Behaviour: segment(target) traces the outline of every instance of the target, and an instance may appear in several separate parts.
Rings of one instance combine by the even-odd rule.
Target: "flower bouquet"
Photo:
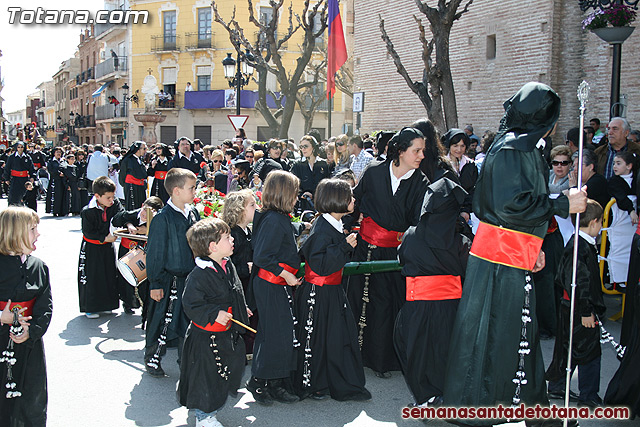
[[[583,30],[594,30],[607,27],[625,27],[635,21],[636,17],[636,11],[629,6],[620,4],[613,4],[609,7],[601,9],[597,9],[588,16],[582,23]]]
[[[222,211],[224,204],[224,199],[225,195],[212,187],[200,186],[196,191],[196,196],[193,202],[196,209],[199,213],[202,219],[211,217],[218,218]]]

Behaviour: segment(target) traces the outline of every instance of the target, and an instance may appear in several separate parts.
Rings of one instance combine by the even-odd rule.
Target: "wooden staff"
[[[254,333],[256,333],[258,332],[254,329],[237,320],[233,318],[230,319],[230,320],[235,323]]]

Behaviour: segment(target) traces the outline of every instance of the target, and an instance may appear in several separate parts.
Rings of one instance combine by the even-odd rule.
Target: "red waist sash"
[[[201,326],[192,321],[193,325],[203,330],[211,332],[223,332],[229,329],[231,325],[231,320],[229,320],[226,325],[223,325],[217,322],[212,323],[214,324],[209,323],[205,326]],[[228,313],[232,313],[232,309],[230,306],[227,311]]]
[[[144,185],[144,179],[138,179],[133,176],[134,175],[127,174],[125,179],[125,183],[127,183],[141,186]]]
[[[364,240],[370,244],[380,247],[388,247],[386,248],[397,247],[400,245],[402,237],[404,233],[385,229],[377,224],[369,217],[365,217],[361,222],[360,235]]]
[[[33,313],[33,307],[35,303],[36,298],[32,298],[34,299],[24,302],[12,302],[10,306],[10,311],[17,307],[19,309],[26,308],[25,312],[22,313],[22,316],[31,316]],[[7,301],[0,301],[0,312],[6,307]]]
[[[163,180],[166,178],[167,172],[168,171],[156,171],[154,175],[155,180],[156,179]]]
[[[460,299],[462,294],[462,285],[460,276],[444,275],[438,275],[434,276],[428,276],[406,277],[406,300],[408,301]]]
[[[286,280],[279,276],[277,276],[270,272],[261,268],[260,268],[257,275],[264,280],[269,282],[273,284],[282,285],[287,285]],[[295,275],[299,270],[282,263],[277,264],[287,271]]]
[[[120,246],[129,249],[133,249],[137,244],[137,242],[133,240],[123,237],[122,237],[120,242]]]
[[[318,286],[329,285],[340,285],[342,281],[342,269],[339,270],[327,276],[321,276],[312,271],[308,264],[305,264],[305,278],[304,280],[308,282]]]
[[[110,242],[102,242],[98,240],[90,239],[83,235],[83,239],[88,242],[90,243],[100,245],[107,244]]]
[[[638,225],[636,229],[635,234],[640,235],[640,222],[638,222]]]
[[[11,176],[18,177],[28,177],[29,175],[28,171],[24,170],[24,171],[11,170]]]
[[[558,225],[557,221],[554,216],[551,220],[548,227],[547,232],[547,234],[550,234],[554,232],[558,229]]]
[[[542,238],[529,234],[481,222],[480,223],[469,254],[490,262],[525,270],[532,270],[534,267],[543,242]]]
[[[34,167],[38,169],[42,167],[42,164],[40,163],[34,163]]]

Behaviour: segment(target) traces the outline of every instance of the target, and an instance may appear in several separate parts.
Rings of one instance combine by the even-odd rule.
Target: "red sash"
[[[404,233],[385,229],[377,224],[369,217],[365,217],[361,222],[360,235],[364,240],[370,244],[380,247],[385,247],[389,248],[394,247],[398,247],[401,243],[402,237]]]
[[[635,234],[640,235],[640,222],[638,222],[638,225],[636,229]]]
[[[462,294],[462,285],[460,276],[444,275],[438,275],[434,276],[428,276],[406,277],[406,300],[408,301],[460,299]]]
[[[34,167],[38,169],[42,167],[42,164],[40,163],[34,163]]]
[[[83,239],[88,242],[93,244],[100,245],[107,244],[110,242],[101,242],[98,240],[89,239],[85,236],[83,234]]]
[[[551,220],[548,227],[547,234],[550,234],[554,232],[558,229],[558,225],[557,221],[554,216]]]
[[[125,183],[127,183],[141,186],[144,185],[144,180],[135,178],[133,175],[127,174],[125,179]]]
[[[120,242],[120,246],[129,249],[133,249],[137,244],[137,242],[133,240],[123,237],[122,237]]]
[[[154,175],[154,177],[155,179],[164,180],[167,174],[167,171],[156,171]]]
[[[501,264],[506,266],[526,270],[532,270],[534,267],[543,242],[542,238],[526,233],[492,225],[484,222],[480,223],[469,254],[493,263]]]
[[[19,309],[23,308],[27,308],[23,314],[22,312],[22,316],[31,316],[33,313],[33,307],[35,303],[36,298],[32,298],[34,299],[24,302],[12,302],[10,306],[10,310],[12,310],[16,307],[20,308]],[[0,301],[0,312],[2,309],[3,311],[6,306],[7,302],[5,301]]]
[[[18,177],[28,177],[29,175],[28,171],[23,171],[11,170],[11,176]]]
[[[217,322],[212,323],[214,324],[209,323],[205,326],[201,326],[192,321],[193,325],[203,330],[211,332],[223,332],[227,330],[231,327],[231,320],[229,320],[226,325],[223,325]],[[232,313],[232,307],[228,307],[227,313]]]
[[[264,280],[273,284],[282,285],[287,285],[286,280],[279,276],[277,276],[270,272],[261,268],[260,268],[257,275]],[[282,263],[277,264],[285,270],[295,275],[299,270]]]
[[[340,285],[342,280],[342,269],[339,270],[333,273],[328,276],[321,276],[312,271],[308,265],[309,264],[305,264],[305,278],[304,280],[308,282],[318,286],[329,285]]]

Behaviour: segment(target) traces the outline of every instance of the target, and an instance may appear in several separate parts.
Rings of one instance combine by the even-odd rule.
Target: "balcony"
[[[176,94],[172,95],[172,99],[170,100],[165,100],[157,99],[157,104],[156,104],[158,109],[179,109],[180,107],[179,102],[180,94],[178,91]]]
[[[151,35],[151,52],[165,52],[178,51],[181,49],[179,47],[180,39],[179,35]]]
[[[127,71],[127,57],[119,57],[116,61],[116,58],[110,57],[110,58],[98,64],[95,68],[95,78],[99,80],[100,79],[105,76],[108,76],[113,73],[117,73],[121,75],[125,75]]]
[[[109,23],[104,24],[98,23],[99,24],[95,24],[95,35],[96,39],[98,39],[106,33],[113,29],[120,30],[126,30],[126,25]]]
[[[95,107],[95,120],[105,120],[118,119],[127,120],[127,115],[126,106],[122,104],[115,106],[111,104],[104,105]]]
[[[214,47],[212,40],[213,33],[209,29],[209,31],[202,33],[194,32],[185,34],[185,41],[186,39],[185,47],[187,50],[206,49],[210,49]]]
[[[95,127],[95,123],[94,116],[92,115],[86,115],[84,116],[76,116],[75,123],[75,127],[80,129],[81,128],[91,128]]]
[[[94,73],[94,69],[92,68],[87,69],[87,70],[80,73],[75,77],[76,82],[76,86],[95,78]]]

